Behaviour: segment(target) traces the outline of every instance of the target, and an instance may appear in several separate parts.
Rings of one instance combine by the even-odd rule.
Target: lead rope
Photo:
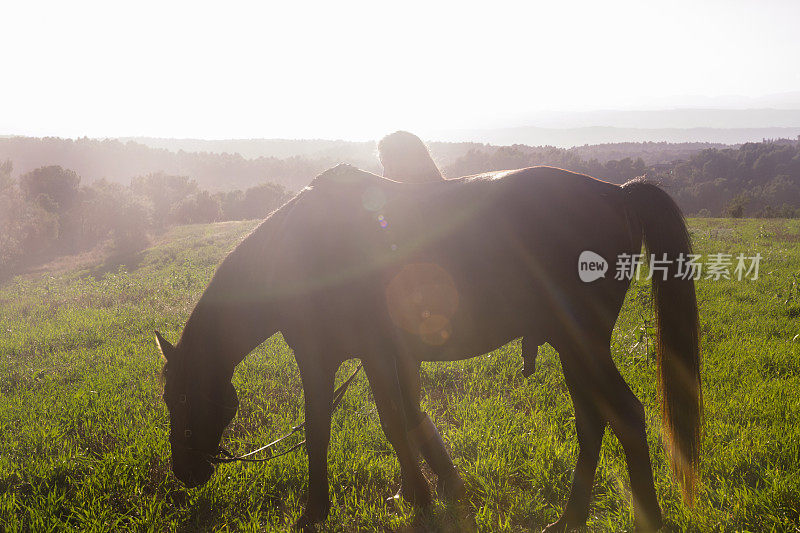
[[[217,455],[207,458],[211,463],[220,464],[238,462],[265,462],[290,453],[300,447],[305,443],[305,439],[295,444],[286,450],[278,454],[273,454],[270,449],[296,433],[303,430],[305,426],[305,420],[298,425],[293,427],[291,431],[266,445],[240,456],[236,456],[221,446],[218,448]],[[331,412],[333,413],[340,404],[347,389],[362,367],[362,363],[360,363],[353,372],[334,392],[334,399],[332,405]],[[269,452],[268,456],[261,458],[252,458],[252,456],[265,451]]]

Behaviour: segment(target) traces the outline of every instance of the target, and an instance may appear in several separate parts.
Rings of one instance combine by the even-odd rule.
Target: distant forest
[[[104,244],[115,254],[126,254],[144,247],[149,237],[172,225],[264,217],[327,168],[343,161],[374,172],[380,172],[375,144],[338,141],[173,141],[185,144],[191,142],[209,149],[247,147],[248,159],[237,153],[171,151],[170,140],[110,140],[8,137],[0,139],[0,277],[63,254],[77,253]],[[455,177],[493,170],[512,169],[549,164],[620,184],[642,174],[656,180],[674,197],[686,215],[744,217],[800,217],[800,140],[782,139],[732,146],[697,143],[627,143],[585,146],[566,149],[520,145],[496,146],[474,143],[428,143],[432,153],[446,176]],[[146,146],[143,142],[161,143],[163,147]]]
[[[211,191],[245,189],[267,181],[281,185],[291,191],[297,191],[326,169],[343,162],[377,173],[381,172],[375,142],[358,142],[315,140],[241,140],[219,141],[158,139],[147,138],[122,140],[81,138],[76,140],[56,138],[0,137],[0,161],[11,160],[16,178],[41,166],[57,165],[75,171],[86,184],[102,179],[126,185],[132,177],[162,172],[171,175],[188,176],[202,188]],[[428,146],[446,176],[454,177],[486,170],[483,166],[474,167],[483,160],[506,160],[509,164],[527,166],[558,163],[568,169],[573,163],[583,161],[595,168],[597,164],[626,158],[641,159],[646,166],[687,159],[704,149],[713,148],[724,149],[726,145],[706,143],[626,143],[584,146],[567,149],[519,145],[497,146],[478,143],[455,143],[433,142]]]
[[[83,186],[77,172],[55,165],[40,167],[16,179],[12,177],[13,165],[9,159],[0,164],[0,279],[30,265],[42,263],[59,256],[84,252],[101,245],[105,246],[111,257],[124,257],[145,247],[151,235],[161,233],[172,225],[263,218],[291,198],[292,194],[280,185],[267,182],[244,190],[222,191],[212,194],[200,188],[196,181],[184,176],[154,173],[132,178],[127,186],[102,179]]]
[[[685,159],[666,162],[647,163],[637,149],[646,148],[649,143],[631,146],[632,156],[604,161],[597,157],[586,159],[580,156],[580,149],[588,156],[605,153],[606,145],[569,150],[520,146],[500,147],[490,152],[479,149],[471,150],[447,168],[448,175],[465,175],[497,169],[512,169],[544,164],[584,173],[597,178],[620,184],[634,177],[644,175],[657,182],[670,193],[687,216],[764,217],[800,217],[800,140],[779,139],[723,148],[708,148],[696,151]]]

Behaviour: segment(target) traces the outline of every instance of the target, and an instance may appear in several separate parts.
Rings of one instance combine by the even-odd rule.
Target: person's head
[[[398,131],[384,137],[378,144],[379,158],[384,169],[383,176],[401,182],[420,182],[442,180],[444,179],[440,171],[422,140],[417,136],[405,131]]]

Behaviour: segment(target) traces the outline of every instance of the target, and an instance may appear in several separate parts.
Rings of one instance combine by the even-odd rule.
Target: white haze
[[[373,139],[399,127],[422,133],[529,125],[538,116],[596,110],[660,109],[684,105],[711,107],[785,107],[800,99],[800,1],[555,2],[371,2],[233,2],[217,3],[152,1],[102,2],[5,2],[0,9],[3,77],[0,81],[0,134],[79,136],[138,136],[212,138],[316,138]]]

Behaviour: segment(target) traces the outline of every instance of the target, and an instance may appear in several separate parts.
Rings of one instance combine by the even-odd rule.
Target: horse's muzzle
[[[214,473],[215,467],[207,459],[204,455],[194,452],[186,452],[178,454],[173,452],[172,457],[172,470],[177,479],[183,483],[188,488],[194,488],[202,485],[206,483]]]

